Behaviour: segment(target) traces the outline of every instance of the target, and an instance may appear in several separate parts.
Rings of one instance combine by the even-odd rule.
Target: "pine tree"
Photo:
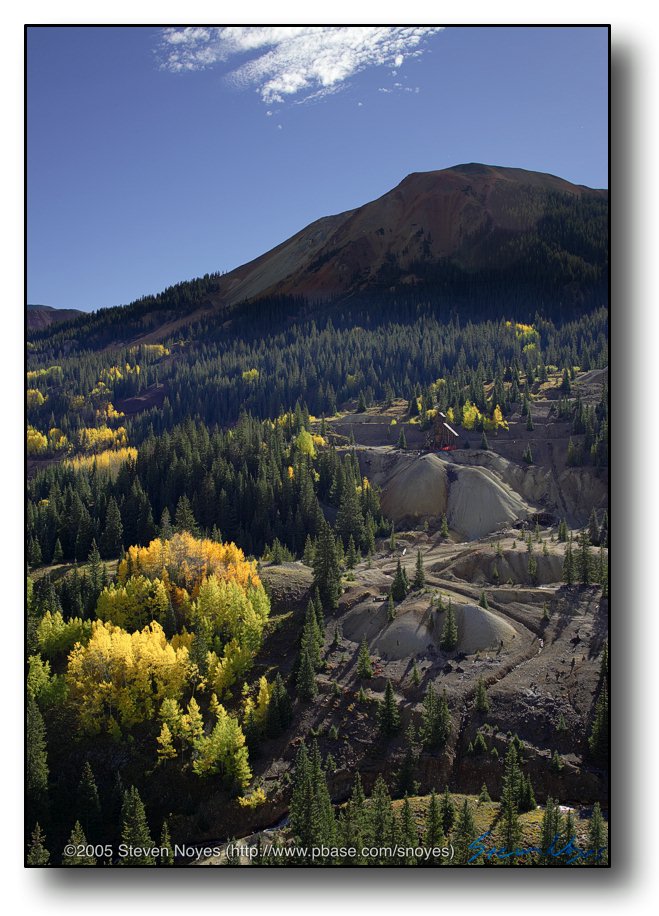
[[[561,848],[567,847],[571,849],[577,838],[574,816],[572,810],[568,810],[565,815],[561,837]]]
[[[606,681],[608,684],[609,674],[609,659],[608,640],[604,642],[600,664],[599,680],[600,684]]]
[[[44,867],[50,864],[50,855],[45,845],[46,838],[38,822],[37,822],[31,836],[31,841],[27,851],[26,864],[29,867]]]
[[[296,687],[298,695],[302,700],[309,701],[313,700],[318,694],[315,673],[315,668],[306,643],[301,650],[300,659],[296,683]]]
[[[390,680],[387,680],[383,701],[378,704],[377,719],[379,728],[382,735],[386,738],[394,734],[400,726],[400,715],[392,686]]]
[[[441,536],[446,539],[449,537],[449,530],[446,513],[443,513],[442,515],[440,531]]]
[[[558,542],[567,542],[568,538],[568,532],[567,525],[565,519],[562,519],[559,524],[558,533]]]
[[[537,584],[537,580],[538,566],[537,561],[533,553],[530,553],[527,566],[527,570],[530,582],[533,585]]]
[[[424,838],[424,844],[428,849],[435,848],[441,848],[444,844],[443,827],[439,801],[436,793],[433,787],[431,794],[426,816],[426,826]],[[433,856],[431,860],[433,864],[437,864],[442,860]]]
[[[412,589],[418,590],[423,588],[425,584],[425,574],[423,560],[420,549],[418,549],[417,554],[415,570],[415,574],[412,585]]]
[[[145,809],[137,789],[133,786],[125,792],[122,810],[122,821],[121,842],[126,845],[144,849],[153,848],[154,844],[149,832]],[[128,867],[155,866],[155,858],[150,855],[144,856],[130,854],[121,858],[121,865]]]
[[[174,533],[171,521],[171,516],[168,508],[165,506],[162,512],[159,531],[161,539],[165,540],[169,540]]]
[[[34,696],[28,690],[26,706],[26,795],[33,814],[44,815],[48,804],[48,788],[49,770],[47,756],[46,733],[43,717]]]
[[[548,797],[546,801],[545,808],[541,825],[540,858],[540,863],[544,865],[557,864],[557,860],[554,854],[560,849],[559,845],[560,839],[560,812],[558,804],[552,797]]]
[[[476,855],[474,850],[469,848],[478,835],[477,834],[471,806],[466,798],[465,798],[458,817],[453,838],[453,844],[455,852],[452,864],[457,865],[474,864],[469,861]],[[478,860],[474,858],[474,862]]]
[[[592,568],[592,560],[590,548],[590,538],[587,530],[585,529],[578,535],[578,544],[579,548],[577,562],[578,577],[581,584],[587,586],[591,584]]]
[[[485,714],[488,712],[490,707],[484,682],[481,675],[478,682],[475,700],[475,709],[479,712]]]
[[[405,753],[401,767],[398,774],[398,790],[401,795],[413,794],[416,790],[417,786],[414,779],[414,775],[417,761],[417,756],[415,748],[416,736],[414,725],[411,723],[406,732]]]
[[[447,785],[445,789],[440,802],[440,817],[444,835],[448,835],[451,831],[455,822],[455,806]]]
[[[338,537],[342,539],[344,544],[349,542],[351,536],[353,540],[353,552],[365,546],[366,536],[364,518],[353,476],[350,474],[347,479],[341,495],[335,526]]]
[[[100,541],[100,547],[101,555],[107,559],[112,559],[120,556],[123,550],[123,527],[120,510],[115,499],[112,495],[108,501],[105,525]]]
[[[405,599],[407,592],[407,582],[401,564],[400,557],[397,562],[396,572],[391,587],[391,594],[395,602],[399,602]]]
[[[54,548],[52,562],[57,565],[63,561],[63,552],[61,542],[59,538],[57,538]]]
[[[479,602],[479,606],[484,609],[489,610],[489,606],[486,594],[484,590],[482,590],[480,595]]]
[[[102,819],[100,801],[97,786],[91,766],[87,760],[83,767],[77,793],[77,809],[78,819],[87,836],[93,844],[99,842],[102,828]]]
[[[199,529],[197,523],[189,498],[185,494],[180,497],[175,512],[174,526],[175,530],[180,533],[186,531],[195,536],[199,536]]]
[[[480,448],[480,449],[485,450],[489,450],[489,445],[485,431],[486,430],[483,430],[481,439]]]
[[[502,842],[508,856],[505,860],[507,864],[514,864],[515,859],[514,852],[519,846],[521,838],[521,831],[518,813],[518,802],[523,778],[518,769],[515,748],[512,746],[507,759],[507,770],[504,782],[500,805],[500,834]],[[515,753],[514,762],[510,757],[511,751]]]
[[[164,819],[162,826],[159,847],[163,850],[167,850],[167,854],[159,856],[158,861],[158,865],[163,867],[170,866],[174,866],[175,860],[174,850],[171,839],[167,819]]]
[[[472,750],[475,755],[480,756],[487,754],[488,750],[487,744],[484,736],[482,732],[479,730],[474,741]]]
[[[394,620],[396,616],[396,611],[394,601],[392,595],[390,591],[387,601],[387,618],[389,622]]]
[[[357,563],[357,553],[354,539],[352,533],[349,539],[347,552],[346,553],[346,564],[348,569],[354,569]]]
[[[608,547],[608,530],[609,526],[608,511],[605,510],[604,513],[602,525],[599,534],[599,544],[604,547]]]
[[[602,866],[607,864],[607,848],[606,831],[600,803],[595,801],[589,826],[589,847],[592,852],[592,863]]]
[[[360,390],[359,394],[357,410],[358,413],[363,413],[367,411],[367,406],[365,396],[363,390]]]
[[[553,755],[551,759],[550,767],[553,772],[558,773],[563,769],[563,763],[562,759],[557,750],[555,750]]]
[[[335,837],[336,827],[325,774],[317,744],[315,741],[309,755],[305,745],[301,745],[296,761],[293,779],[293,790],[289,814],[291,827],[300,844],[308,847],[325,845],[331,846]]]
[[[570,538],[567,544],[564,557],[563,568],[563,580],[567,586],[573,586],[576,578],[575,562],[572,547],[572,542]]]
[[[449,598],[448,606],[444,623],[440,639],[440,647],[448,652],[452,651],[457,647],[459,634],[451,599]]]
[[[421,738],[423,745],[430,749],[439,749],[443,748],[450,734],[451,723],[450,712],[445,691],[439,699],[431,682],[426,691],[422,715]]]
[[[420,673],[415,659],[413,665],[411,679],[413,686],[417,687],[420,683]]]
[[[322,527],[317,541],[313,567],[314,571],[314,584],[318,589],[322,605],[326,609],[335,610],[338,606],[338,601],[341,591],[341,575],[336,543],[329,525],[325,522]]]
[[[402,450],[407,449],[407,445],[404,428],[402,426],[401,428],[397,444],[397,447]]]
[[[367,835],[369,840],[378,844],[383,844],[383,840],[391,835],[393,823],[391,797],[382,776],[378,775],[374,785],[367,811]],[[372,859],[370,864],[391,864],[390,860]]]
[[[589,747],[591,754],[595,760],[603,763],[607,760],[609,752],[609,707],[608,690],[605,680],[602,684],[595,706],[595,713],[591,733],[588,740]]]
[[[313,599],[315,610],[319,642],[319,646],[321,649],[324,643],[325,625],[325,621],[322,602],[317,586],[314,590],[314,594]]]
[[[404,800],[401,810],[401,827],[403,842],[406,848],[416,849],[419,845],[419,835],[417,826],[415,822],[413,812],[409,799],[406,794]],[[417,859],[411,856],[406,860],[405,864],[412,865],[416,864]]]
[[[483,783],[478,797],[478,801],[479,805],[485,803],[491,802],[491,797],[488,790],[486,783]]]
[[[266,714],[265,730],[267,737],[275,737],[288,727],[292,718],[292,706],[289,696],[280,674],[281,673],[277,673],[271,692]]]
[[[368,644],[364,637],[360,645],[357,663],[357,676],[361,679],[371,678],[373,675],[373,671]]]
[[[28,543],[28,559],[30,567],[35,568],[41,565],[43,561],[41,548],[38,539],[32,538]]]
[[[312,568],[315,554],[315,546],[312,537],[308,534],[306,538],[304,550],[302,558],[304,565]]]
[[[523,453],[522,458],[525,463],[529,464],[533,464],[533,456],[531,448],[530,443],[528,443]]]
[[[76,854],[68,855],[65,853],[62,858],[62,865],[66,866],[81,867],[88,867],[97,865],[95,856],[80,855]],[[80,822],[76,821],[68,841],[67,848],[71,846],[75,848],[86,847],[88,842]]]
[[[319,669],[321,662],[321,656],[320,649],[323,643],[323,635],[319,630],[316,609],[314,601],[311,598],[308,603],[301,640],[301,652],[307,651],[311,660],[314,669]]]
[[[526,777],[522,776],[520,787],[520,791],[518,807],[521,813],[527,812],[535,809],[537,806],[531,779],[530,774],[527,774]]]

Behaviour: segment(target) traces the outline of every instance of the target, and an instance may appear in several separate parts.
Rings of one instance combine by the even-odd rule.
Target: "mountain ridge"
[[[608,191],[574,184],[554,175],[516,168],[468,163],[447,169],[410,173],[396,187],[364,205],[316,220],[269,251],[224,275],[214,304],[234,305],[242,301],[269,295],[290,294],[324,298],[387,282],[413,284],[420,279],[413,266],[419,262],[451,261],[467,272],[483,266],[485,237],[499,234],[528,232],[551,210],[552,196],[603,201],[608,199]],[[493,266],[498,260],[498,252],[488,257]]]

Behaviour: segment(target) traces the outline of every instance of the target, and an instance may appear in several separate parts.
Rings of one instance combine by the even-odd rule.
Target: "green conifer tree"
[[[44,815],[46,811],[48,802],[48,789],[49,771],[47,755],[46,732],[44,721],[38,705],[32,693],[28,691],[26,706],[26,790],[27,800],[34,814]]]
[[[483,783],[478,797],[478,801],[479,805],[485,803],[491,802],[491,797],[488,790],[486,783]]]
[[[425,574],[423,560],[420,549],[418,548],[415,569],[415,573],[412,585],[413,589],[419,590],[423,588],[425,584]]]
[[[435,848],[441,848],[444,844],[444,839],[443,826],[438,797],[433,787],[431,794],[426,816],[424,840],[424,844],[428,849]],[[434,864],[440,864],[442,861],[441,857],[433,857],[429,860]]]
[[[448,606],[444,623],[440,639],[440,647],[448,652],[452,651],[457,647],[459,635],[455,616],[452,605],[451,599],[449,598]]]
[[[588,741],[590,752],[593,758],[599,762],[603,763],[607,760],[609,751],[609,706],[608,691],[606,681],[603,681],[595,706],[595,713],[591,731]]]
[[[63,552],[61,542],[59,538],[57,538],[55,544],[53,554],[52,563],[57,564],[62,563],[63,559]]]
[[[122,810],[122,820],[121,841],[129,850],[131,846],[138,849],[153,849],[154,843],[150,834],[144,806],[137,788],[133,786],[125,792]],[[121,864],[125,867],[155,866],[156,862],[152,855],[143,856],[138,854],[130,853],[121,859]]]
[[[455,829],[453,840],[454,852],[453,865],[458,865],[475,864],[478,860],[475,851],[469,847],[477,837],[477,833],[472,810],[469,801],[465,798],[459,813]]]
[[[162,825],[159,845],[163,853],[158,860],[158,865],[162,867],[173,867],[175,863],[175,857],[174,850],[170,835],[168,822],[165,818]]]
[[[322,605],[325,609],[334,610],[338,607],[338,601],[341,591],[341,580],[340,565],[337,550],[337,546],[330,526],[325,522],[322,527],[317,541],[313,567],[314,571],[314,584],[318,589]]]
[[[360,645],[357,663],[357,676],[361,679],[367,679],[373,677],[373,667],[371,661],[368,643],[364,637]]]
[[[50,854],[45,844],[46,838],[38,822],[37,822],[31,836],[31,840],[28,849],[26,859],[26,865],[29,867],[44,867],[49,865],[50,861]]]
[[[85,833],[79,821],[76,821],[69,838],[66,848],[73,847],[76,851],[72,854],[64,854],[62,858],[62,865],[72,867],[88,867],[97,865],[96,859],[93,855],[77,854],[77,850],[81,848],[87,847],[88,843]]]
[[[318,690],[316,682],[315,669],[313,661],[310,655],[309,648],[305,643],[301,651],[296,682],[296,686],[298,697],[305,701],[312,701],[318,694]]]
[[[541,825],[540,856],[540,863],[544,865],[554,865],[558,863],[555,855],[560,849],[560,811],[557,803],[551,796],[547,798]]]
[[[107,559],[113,559],[120,556],[123,551],[123,526],[120,512],[115,498],[111,496],[108,501],[106,515],[105,526],[100,541],[100,551],[102,556]]]
[[[446,836],[451,832],[455,822],[455,805],[447,785],[445,789],[440,802],[440,815],[443,832]]]
[[[397,603],[405,599],[408,589],[405,575],[399,558],[397,562],[396,572],[391,587],[391,593],[393,600]]]
[[[606,831],[604,820],[599,802],[595,802],[589,826],[588,841],[589,850],[592,850],[592,858],[587,860],[589,864],[591,863],[601,866],[607,866],[608,857]]]
[[[395,696],[390,680],[387,680],[383,701],[379,702],[377,716],[378,726],[383,737],[387,738],[394,734],[400,728],[400,714]]]
[[[396,616],[396,611],[394,601],[392,595],[390,591],[387,601],[387,618],[389,622],[394,620]]]
[[[490,707],[484,682],[482,676],[479,679],[475,699],[475,709],[480,713],[485,714],[488,712]]]
[[[575,562],[574,558],[571,539],[568,540],[565,552],[563,566],[563,580],[567,586],[573,586],[576,578]]]
[[[100,842],[103,825],[99,795],[93,771],[87,760],[83,767],[77,793],[77,807],[78,821],[92,844]]]

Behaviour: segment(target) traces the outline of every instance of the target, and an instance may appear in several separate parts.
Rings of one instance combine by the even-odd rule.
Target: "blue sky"
[[[297,32],[268,28],[192,30],[101,28],[33,28],[28,33],[28,301],[62,307],[91,309],[125,303],[179,281],[217,270],[230,270],[267,250],[319,217],[354,207],[385,193],[410,173],[474,161],[546,171],[592,187],[607,187],[607,31],[602,28],[410,28]]]

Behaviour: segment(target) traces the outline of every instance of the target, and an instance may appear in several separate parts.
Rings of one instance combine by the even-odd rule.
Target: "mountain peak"
[[[394,188],[377,199],[355,209],[318,220],[266,254],[224,276],[216,301],[217,305],[231,305],[272,294],[288,294],[319,298],[348,295],[364,290],[425,283],[450,264],[453,269],[469,273],[507,269],[520,257],[520,249],[511,243],[514,236],[542,234],[557,207],[579,209],[582,201],[600,201],[597,218],[603,227],[607,220],[606,192],[585,188],[553,175],[521,169],[470,162],[435,171],[410,173]],[[565,228],[565,240],[557,240],[555,231],[548,244],[558,246],[555,255],[574,254],[569,247],[574,244]],[[584,258],[582,249],[576,255]],[[604,258],[603,250],[596,257]]]

